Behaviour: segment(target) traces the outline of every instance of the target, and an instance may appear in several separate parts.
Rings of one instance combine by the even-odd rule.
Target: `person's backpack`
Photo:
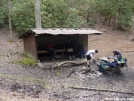
[[[83,47],[82,45],[78,45],[77,47],[78,57],[80,58],[84,58],[86,53],[86,52]]]
[[[100,72],[106,73],[106,63],[103,61],[101,61],[100,64],[97,65]]]
[[[80,52],[81,59],[82,58],[84,58],[86,53],[86,52],[83,48]]]

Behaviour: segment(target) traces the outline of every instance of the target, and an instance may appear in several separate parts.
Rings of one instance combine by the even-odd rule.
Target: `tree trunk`
[[[88,23],[89,22],[90,22],[89,16],[90,14],[88,10],[87,13],[87,19],[86,17]]]
[[[35,18],[36,22],[35,20],[36,24],[36,28],[41,28],[41,21],[40,8],[40,0],[35,0]]]
[[[8,4],[9,16],[9,31],[10,29],[9,37],[9,41],[12,41],[12,28],[11,15],[11,0],[8,0]]]

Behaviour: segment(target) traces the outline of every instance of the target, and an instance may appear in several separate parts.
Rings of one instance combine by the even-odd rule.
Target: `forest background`
[[[41,9],[41,18],[42,28],[79,28],[83,27],[87,28],[88,27],[93,28],[96,24],[103,23],[104,25],[108,25],[115,29],[117,28],[121,30],[130,30],[132,27],[132,20],[134,12],[134,1],[132,0],[42,0],[40,1]],[[0,26],[3,27],[9,24],[9,28],[11,28],[18,33],[18,35],[22,34],[22,33],[31,28],[35,28],[35,21],[34,0],[0,0],[0,10],[1,8],[0,15]],[[10,38],[12,38],[12,35],[10,35]]]

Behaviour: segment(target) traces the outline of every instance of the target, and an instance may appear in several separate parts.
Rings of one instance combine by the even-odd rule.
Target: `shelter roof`
[[[87,35],[92,34],[96,34],[101,35],[99,34],[103,33],[97,30],[86,28],[48,28],[44,29],[40,28],[40,29],[35,28],[37,29],[32,29],[28,30],[20,36],[19,37],[19,38],[23,38],[25,36],[29,34],[31,34],[35,33],[36,35],[37,36],[43,34],[60,35],[66,35],[81,34],[86,34]]]

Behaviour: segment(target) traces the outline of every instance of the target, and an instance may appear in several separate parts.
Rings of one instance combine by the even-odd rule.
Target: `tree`
[[[8,17],[8,5],[6,4],[7,2],[7,0],[0,0],[0,11],[1,9],[0,14],[0,24],[1,26],[8,23],[8,19],[7,21]]]
[[[40,8],[40,0],[35,0],[35,16],[36,24],[36,28],[41,28],[41,21]]]
[[[3,25],[7,23],[8,22],[9,26],[9,32],[10,30],[9,35],[9,41],[12,41],[12,28],[11,15],[11,8],[12,10],[11,5],[11,0],[7,0],[9,1],[6,0],[4,1],[0,1],[0,3],[1,7],[0,5],[1,11],[0,15],[1,21],[0,19],[0,24],[4,24]],[[8,3],[8,4],[5,3],[9,2]],[[7,15],[8,15],[8,16],[7,17]],[[8,21],[7,20],[8,18]]]
[[[103,24],[107,24],[116,28],[122,29],[126,27],[130,27],[132,16],[132,14],[134,10],[134,4],[133,0],[40,0],[40,10],[42,27],[45,28],[50,28],[57,27],[55,28],[68,27],[76,28],[79,27],[93,27],[96,23],[100,23],[98,22],[98,18],[104,18],[103,20]],[[12,0],[12,12],[11,14],[12,18],[11,22],[12,20],[13,29],[20,33],[21,34],[27,30],[31,28],[35,28],[36,23],[35,20],[34,0]],[[3,9],[2,12],[0,12],[0,18],[2,18],[3,14],[5,14],[4,17],[7,14],[8,10],[4,10],[4,9],[5,8],[0,6],[1,9]],[[4,19],[0,19],[0,24],[2,24],[6,22],[4,21],[10,22]],[[6,3],[7,1],[0,0],[0,3]]]
[[[9,16],[9,28],[10,32],[9,36],[9,40],[12,41],[12,27],[11,14],[11,0],[8,0],[8,4]]]
[[[117,17],[118,29],[123,29],[123,26],[128,27],[132,26],[130,24],[130,23],[132,20],[133,15],[132,12],[132,4],[131,6],[132,2],[131,0],[116,0],[117,4],[116,6],[117,10]]]
[[[97,12],[101,14],[103,17],[104,15],[104,19],[103,24],[105,24],[107,20],[108,22],[109,20],[109,25],[113,23],[113,22],[110,21],[114,20],[114,26],[117,25],[117,28],[121,29],[125,29],[122,27],[129,27],[131,26],[130,23],[132,19],[132,6],[133,8],[132,4],[133,0],[98,0],[96,1],[97,5],[98,9],[97,7]]]

